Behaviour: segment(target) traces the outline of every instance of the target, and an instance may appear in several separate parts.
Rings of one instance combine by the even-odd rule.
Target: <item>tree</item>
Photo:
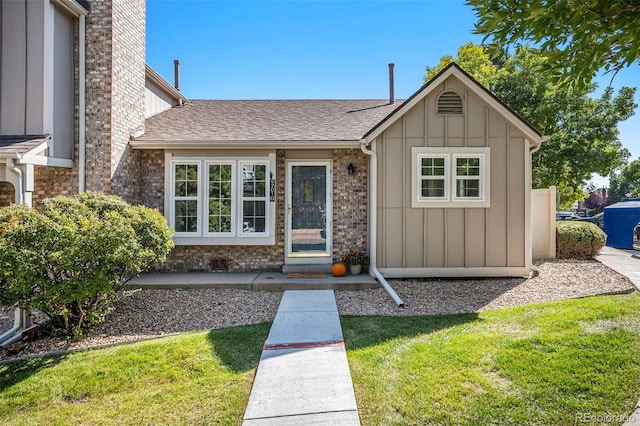
[[[594,84],[584,87],[573,87],[554,84],[536,70],[545,59],[531,49],[521,48],[504,62],[503,66],[495,68],[495,72],[487,78],[495,95],[548,138],[533,158],[533,187],[557,186],[563,207],[587,196],[582,189],[594,173],[605,175],[622,166],[629,154],[618,139],[617,124],[633,115],[635,107],[634,98],[635,89],[623,87],[615,97],[612,88],[607,88],[600,98],[594,99],[590,96],[596,88]],[[492,62],[487,49],[468,49],[464,50],[484,57],[472,61],[466,58],[458,64],[474,77],[474,69],[468,64]],[[427,74],[437,72],[449,64],[444,56],[437,67],[427,69]]]
[[[488,53],[484,47],[480,45],[475,45],[472,41],[458,48],[456,62],[462,68],[473,76],[479,83],[488,88],[491,87],[494,80],[498,72],[498,69],[491,59]],[[425,84],[428,81],[452,62],[454,62],[454,58],[448,55],[441,58],[439,64],[433,67],[426,66],[426,74],[424,80]]]
[[[172,231],[159,211],[140,206],[130,206],[119,198],[95,193],[84,193],[71,198],[56,197],[42,201],[42,213],[17,204],[0,209],[0,306],[6,308],[15,307],[27,310],[36,309],[46,314],[50,319],[53,327],[67,333],[80,334],[84,328],[102,319],[124,284],[134,276],[164,258],[173,245]]]
[[[619,172],[613,173],[610,178],[610,184],[609,195],[612,203],[615,203],[624,198],[636,198],[640,197],[640,159],[631,162],[621,168]]]
[[[599,213],[603,211],[604,207],[610,204],[610,199],[605,188],[596,188],[592,183],[586,188],[589,195],[584,201],[584,205],[587,209],[595,211],[595,213]]]
[[[599,70],[603,69],[614,74],[619,70],[637,61],[640,57],[640,3],[636,0],[591,0],[569,1],[523,0],[467,0],[467,5],[474,7],[478,20],[474,28],[476,33],[485,35],[484,41],[490,40],[494,49],[499,52],[506,46],[532,44],[547,60],[539,64],[539,68],[563,86],[587,87]]]

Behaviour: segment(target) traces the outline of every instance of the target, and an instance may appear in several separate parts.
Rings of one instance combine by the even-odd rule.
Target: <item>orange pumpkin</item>
[[[347,269],[345,264],[343,263],[335,263],[332,267],[331,271],[333,276],[337,277],[341,277],[346,275],[346,273]]]

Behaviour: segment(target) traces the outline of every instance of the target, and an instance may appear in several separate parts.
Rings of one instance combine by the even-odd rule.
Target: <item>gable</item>
[[[364,135],[365,143],[370,143],[384,132],[394,127],[405,117],[405,123],[409,120],[414,108],[424,104],[430,113],[439,117],[449,116],[449,129],[460,130],[466,127],[471,131],[478,127],[471,124],[461,127],[465,116],[476,119],[485,113],[481,111],[488,107],[491,113],[508,123],[533,146],[537,146],[545,139],[543,135],[454,63],[452,63],[423,86],[399,107]],[[462,100],[463,114],[438,114],[437,108],[440,95],[449,91],[458,94]],[[432,131],[438,132],[439,126],[434,126]]]

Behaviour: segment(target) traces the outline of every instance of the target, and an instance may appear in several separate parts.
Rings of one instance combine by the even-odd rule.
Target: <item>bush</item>
[[[43,201],[41,213],[23,206],[14,205],[0,209],[0,306],[40,310],[50,318],[53,327],[69,334],[80,334],[86,328],[102,319],[116,299],[116,295],[131,278],[150,267],[156,262],[163,261],[173,245],[171,229],[158,211],[141,206],[131,206],[119,198],[98,193],[85,193],[72,197],[54,197]]]
[[[606,234],[596,225],[588,222],[566,221],[556,223],[556,257],[562,259],[593,259],[599,252],[606,242]]]

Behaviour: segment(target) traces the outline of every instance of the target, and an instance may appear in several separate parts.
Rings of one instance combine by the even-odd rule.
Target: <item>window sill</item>
[[[463,200],[451,201],[447,200],[439,201],[420,201],[414,200],[411,207],[414,208],[490,208],[490,200]]]
[[[259,237],[199,237],[175,236],[173,238],[175,246],[257,246],[262,246],[275,245],[275,236]]]

